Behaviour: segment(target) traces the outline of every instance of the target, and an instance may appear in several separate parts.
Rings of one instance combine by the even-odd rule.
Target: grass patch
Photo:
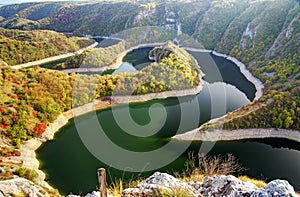
[[[266,186],[268,184],[262,180],[258,180],[251,178],[250,178],[246,176],[239,176],[238,178],[243,181],[249,182],[254,184],[255,185],[259,188],[262,188]]]
[[[121,179],[115,179],[108,187],[109,194],[111,194],[113,196],[121,196],[123,190],[127,188],[133,188],[137,186],[142,180],[142,178],[140,177],[136,179],[124,180],[120,178]]]

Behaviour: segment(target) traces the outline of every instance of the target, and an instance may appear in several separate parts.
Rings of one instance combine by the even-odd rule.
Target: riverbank
[[[235,64],[240,68],[241,72],[250,82],[254,84],[256,89],[256,93],[255,96],[254,101],[257,100],[262,97],[263,93],[264,86],[262,82],[257,78],[252,75],[248,69],[247,71],[245,64],[244,64],[236,59],[236,58],[226,55],[213,51],[212,54],[217,55],[215,56],[223,57],[231,61]]]
[[[35,61],[22,64],[18,64],[18,65],[11,66],[12,69],[17,69],[26,68],[30,67],[44,64],[63,59],[77,55],[78,55],[89,49],[96,47],[98,44],[98,42],[93,43],[93,44],[79,50],[75,52],[72,52],[64,54],[51,57],[50,57],[43,59]]]
[[[211,125],[220,121],[224,121],[228,114],[224,115],[224,116],[213,119],[202,125],[198,128],[176,136],[171,138],[184,141],[214,141],[212,142],[221,141],[238,140],[254,138],[281,138],[289,139],[289,136],[285,134],[280,134],[279,130],[271,129],[253,129],[237,130],[231,131],[219,129],[220,128],[207,131],[203,128],[207,125]],[[184,47],[185,50],[193,51],[198,52],[206,52],[211,53],[217,56],[225,58],[231,61],[240,68],[241,73],[252,83],[255,85],[256,90],[255,97],[252,103],[260,98],[263,94],[263,90],[264,86],[262,82],[257,78],[252,75],[243,63],[239,61],[235,58],[230,56],[213,51],[214,50],[199,49]],[[300,142],[300,134],[290,139],[296,141]]]
[[[256,92],[254,100],[258,100],[263,94],[263,90],[264,86],[262,82],[257,78],[253,76],[243,63],[236,59],[236,58],[223,54],[217,52],[212,50],[200,49],[191,48],[187,47],[183,47],[183,49],[190,51],[197,52],[203,52],[212,53],[212,54],[217,56],[222,57],[233,62],[234,64],[238,66],[242,74],[252,83],[253,83],[256,89]]]
[[[210,141],[208,142],[227,141],[240,140],[249,139],[253,139],[276,138],[280,138],[294,141],[300,143],[300,132],[295,130],[277,129],[271,128],[269,129],[240,129],[231,131],[227,130],[218,129],[210,131],[202,131],[198,129],[195,129],[186,133],[174,136],[173,139],[179,140],[182,141]]]

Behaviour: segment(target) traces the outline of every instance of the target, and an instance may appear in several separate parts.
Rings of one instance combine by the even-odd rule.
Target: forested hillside
[[[56,32],[43,30],[39,31],[30,31],[12,30],[0,29],[0,60],[1,60],[12,66],[13,65],[20,64],[42,59],[49,57],[58,55],[70,52],[75,52],[81,48],[85,47],[94,43],[94,41],[86,38],[80,38],[74,37],[68,38],[64,35]]]
[[[87,35],[114,36],[134,40],[144,37],[153,43],[161,38],[148,39],[155,32],[159,31],[159,29],[139,33],[139,27],[146,26],[158,26],[168,33],[159,35],[178,39],[179,44],[184,44],[182,38],[190,37],[198,41],[205,49],[213,49],[219,52],[231,55],[242,61],[251,72],[265,84],[264,95],[257,103],[261,106],[259,111],[249,114],[241,119],[235,120],[226,124],[226,128],[273,127],[299,129],[299,98],[300,32],[300,6],[298,0],[222,0],[197,0],[195,1],[116,1],[110,2],[102,1],[86,3],[65,2],[61,3],[30,3],[0,7],[0,14],[3,18],[0,22],[0,26],[7,28],[28,29],[48,29],[63,32],[71,32],[76,35]],[[91,53],[94,59],[87,59],[80,55],[81,61],[73,60],[60,67],[75,67],[79,65],[69,65],[73,62],[84,63],[88,65],[108,65],[116,55],[112,53],[111,57],[100,55],[108,51],[121,52],[123,42],[108,49],[99,49],[100,53]],[[14,60],[4,59],[5,53],[1,52],[3,59],[10,64],[21,62],[30,57],[22,58],[22,53],[16,53],[21,57]],[[128,30],[134,28],[135,34]]]
[[[160,53],[164,54],[159,62],[155,62],[136,73],[120,73],[116,75],[75,75],[77,74],[68,75],[62,72],[39,68],[32,68],[17,70],[13,69],[2,63],[0,67],[0,131],[2,138],[8,138],[14,145],[19,146],[20,142],[41,134],[45,131],[47,124],[53,121],[63,112],[70,109],[73,106],[80,106],[92,101],[94,99],[99,99],[107,96],[116,95],[123,95],[142,94],[160,92],[168,90],[183,89],[194,87],[200,84],[201,74],[195,59],[181,48],[169,42],[157,49],[151,54]],[[0,156],[1,154],[1,145],[0,147]]]
[[[265,0],[261,1],[249,0],[230,0],[226,1],[220,0],[206,0],[202,1],[192,1],[188,2],[182,1],[173,2],[165,1],[148,2],[142,1],[117,1],[109,3],[104,1],[87,3],[31,3],[6,6],[0,8],[0,15],[5,19],[1,21],[0,26],[7,28],[30,29],[49,29],[62,32],[72,32],[79,35],[85,34],[98,35],[110,35],[132,27],[145,26],[162,26],[168,29],[177,30],[198,40],[205,48],[212,49],[229,54],[238,55],[243,59],[241,60],[248,62],[254,59],[275,58],[281,57],[296,50],[299,46],[299,14],[300,9],[299,2],[295,0],[285,0],[275,1]]]

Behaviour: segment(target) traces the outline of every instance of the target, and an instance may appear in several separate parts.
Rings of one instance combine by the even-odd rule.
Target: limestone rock
[[[149,58],[150,60],[154,60],[155,62],[160,63],[163,58],[167,57],[174,51],[175,51],[176,46],[171,42],[169,40],[166,44],[160,47],[156,47],[149,52]]]
[[[265,187],[261,189],[258,188],[253,184],[249,182],[243,181],[231,175],[227,176],[223,175],[210,177],[205,177],[203,182],[191,182],[187,183],[179,180],[170,175],[164,173],[156,172],[151,176],[144,181],[138,184],[136,188],[132,188],[126,189],[122,192],[122,197],[137,197],[144,196],[142,197],[163,196],[171,196],[176,195],[176,196],[219,197],[297,197],[293,188],[287,181],[279,180],[275,180],[271,182]]]
[[[206,197],[215,196],[220,196],[239,197],[250,196],[252,193],[258,189],[254,184],[248,182],[242,181],[235,177],[230,175],[229,176],[221,175],[222,176],[206,177],[205,176],[204,181],[202,184],[200,183],[192,185],[197,189],[199,193]]]
[[[294,189],[287,181],[283,180],[276,180],[272,181],[263,188],[256,191],[250,196],[252,197],[295,197],[297,196],[295,193]]]
[[[138,184],[136,188],[129,188],[122,191],[121,197],[149,197],[172,196],[201,197],[300,197],[295,194],[294,188],[286,181],[282,180],[275,180],[271,182],[262,189],[257,188],[255,185],[249,182],[243,181],[231,175],[227,176],[223,175],[210,177],[205,177],[203,182],[189,182],[187,183],[177,179],[170,175],[165,173],[156,172],[151,176],[139,184]],[[85,197],[100,197],[100,192],[94,190],[92,193],[85,195]],[[74,195],[70,195],[67,197],[81,197]]]
[[[8,180],[0,181],[0,197],[5,196],[15,196],[20,195],[20,196],[24,195],[30,197],[41,197],[45,196],[40,192],[44,189],[43,188],[26,179],[22,178],[16,178]]]
[[[181,193],[187,194],[190,196],[198,196],[197,190],[192,187],[186,183],[177,179],[170,175],[165,173],[156,172],[151,176],[144,181],[139,184],[138,184],[136,188],[131,188],[125,189],[122,193],[122,197],[136,197],[143,196],[145,197],[156,196],[171,195],[177,192],[178,193],[183,192]]]

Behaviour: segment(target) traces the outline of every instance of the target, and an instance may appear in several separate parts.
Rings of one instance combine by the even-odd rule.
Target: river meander
[[[110,108],[96,112],[98,121],[109,140],[123,149],[138,152],[143,152],[155,150],[168,144],[172,135],[196,128],[210,119],[222,116],[227,113],[250,103],[255,97],[255,86],[241,73],[239,68],[232,62],[224,58],[213,55],[207,52],[190,52],[198,61],[202,71],[206,74],[204,78],[206,82],[202,91],[197,95],[180,98],[170,98],[162,100],[155,100]],[[92,112],[82,116],[77,121],[73,119],[55,135],[55,140],[44,143],[36,152],[41,163],[40,168],[47,173],[47,181],[64,194],[86,192],[96,189],[97,185],[96,169],[100,167],[106,168],[109,172],[107,181],[117,178],[123,178],[128,179],[132,177],[150,175],[154,171],[139,173],[127,172],[126,168],[122,170],[117,170],[94,157],[83,144],[76,128],[86,126],[87,132],[99,132],[92,122],[95,116]],[[288,179],[295,189],[300,190],[300,174],[299,170],[300,158],[300,145],[289,141],[276,139],[258,140],[254,139],[228,142],[217,142],[210,151],[211,155],[231,153],[238,158],[241,164],[248,169],[244,174],[254,177],[269,180],[277,178]],[[155,120],[166,120],[162,122],[156,121],[154,126],[144,127],[142,131],[146,136],[148,132],[151,137],[139,137],[128,134],[116,119],[114,114],[121,114],[128,110],[133,121],[140,125],[147,125],[155,116]],[[171,173],[183,170],[187,155],[189,151],[199,152],[202,142],[193,142],[175,161],[157,170]],[[129,62],[139,70],[148,63],[147,53],[151,48],[146,47],[130,52],[123,60]],[[176,154],[177,148],[164,149],[163,154]],[[189,114],[182,118],[182,108],[189,110]],[[179,148],[186,142],[175,141],[175,146]],[[155,158],[149,158],[149,163],[156,163]],[[158,132],[153,135],[150,135],[154,127]],[[161,113],[162,106],[166,113]],[[109,148],[101,151],[109,152]],[[183,122],[183,126],[179,129],[179,126]],[[151,112],[149,116],[149,108],[151,108]],[[127,122],[128,126],[133,123]],[[120,163],[125,162],[120,159]],[[118,155],[115,155],[117,161]]]

